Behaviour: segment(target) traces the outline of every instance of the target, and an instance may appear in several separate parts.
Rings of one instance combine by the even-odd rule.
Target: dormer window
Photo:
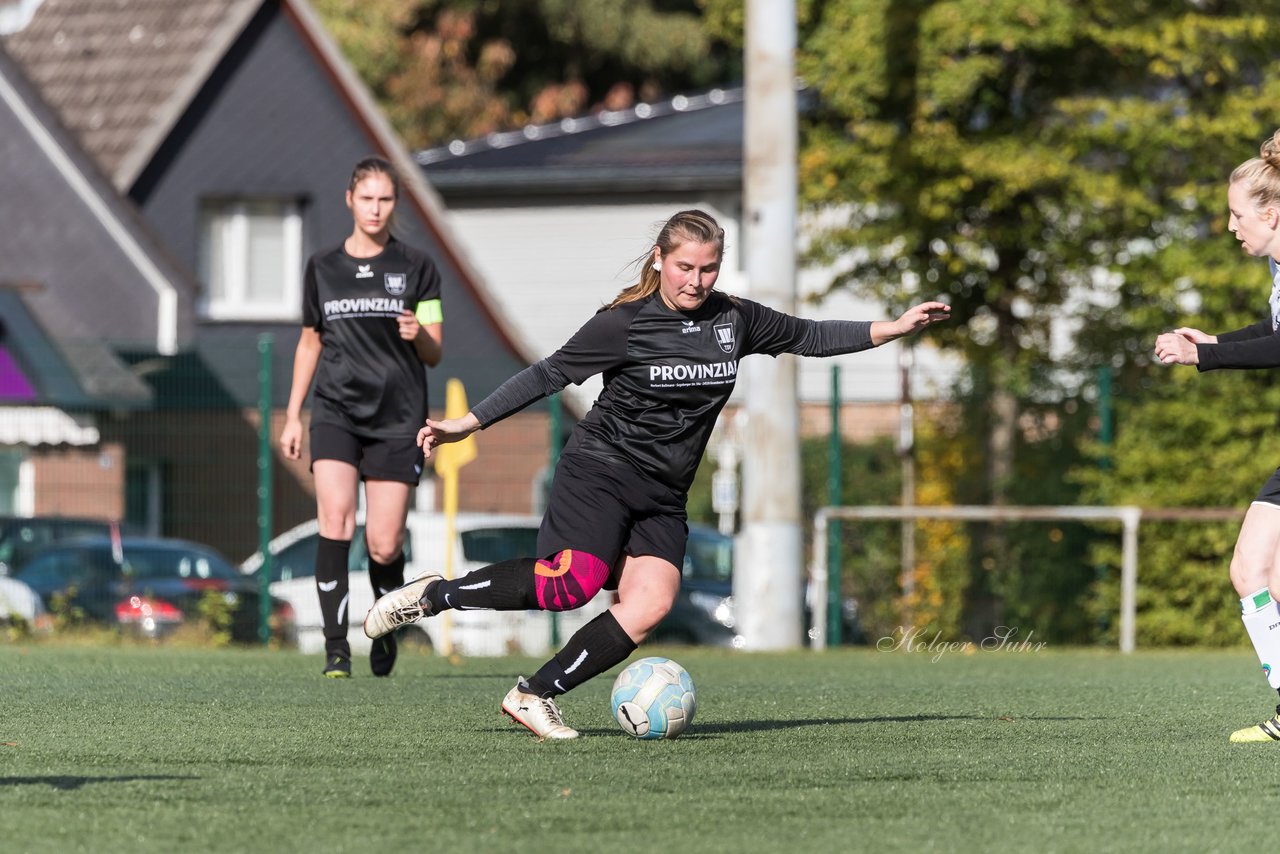
[[[206,199],[201,205],[199,271],[204,290],[200,311],[205,318],[215,320],[251,320],[296,321],[300,319],[301,277],[303,260],[301,204],[295,200],[267,199]]]

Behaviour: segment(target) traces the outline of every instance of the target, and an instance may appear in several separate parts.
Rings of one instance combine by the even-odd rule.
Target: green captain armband
[[[415,316],[419,323],[423,326],[442,323],[443,318],[441,300],[439,299],[431,299],[433,300],[420,301],[416,306]]]

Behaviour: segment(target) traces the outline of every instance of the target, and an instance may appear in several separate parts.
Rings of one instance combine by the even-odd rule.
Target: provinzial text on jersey
[[[323,303],[323,309],[326,317],[359,314],[400,314],[404,309],[404,300],[385,297],[362,297],[328,300]]]
[[[731,379],[736,377],[738,363],[731,361],[700,364],[650,365],[650,382],[663,382],[697,380],[714,379]]]

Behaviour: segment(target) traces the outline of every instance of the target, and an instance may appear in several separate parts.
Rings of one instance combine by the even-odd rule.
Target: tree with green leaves
[[[674,91],[722,84],[740,77],[741,60],[737,53],[708,35],[695,0],[484,0],[314,0],[324,22],[410,146],[421,147],[580,114],[592,108],[618,109]]]

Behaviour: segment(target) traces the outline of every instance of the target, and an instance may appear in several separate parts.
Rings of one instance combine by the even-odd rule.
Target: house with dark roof
[[[95,332],[123,371],[147,393],[145,404],[98,426],[101,441],[122,447],[123,516],[151,530],[206,541],[238,559],[256,546],[258,395],[269,385],[274,437],[281,426],[300,320],[302,265],[308,254],[344,239],[352,224],[342,199],[353,164],[370,153],[385,156],[402,172],[403,194],[397,209],[398,237],[431,253],[442,271],[446,357],[430,374],[431,408],[443,408],[445,378],[460,377],[472,396],[481,396],[530,362],[522,340],[445,219],[442,204],[304,0],[153,0],[109,5],[89,0],[44,0],[26,26],[3,41],[21,72],[0,75],[44,102],[49,135],[65,139],[59,151],[86,164],[82,178],[129,227],[105,232],[138,268],[126,284],[96,273],[97,259],[81,234],[44,234],[50,257],[45,264],[13,264],[14,252],[0,253],[0,280],[31,288],[14,293],[49,325],[65,322]],[[463,471],[463,508],[475,510],[529,510],[548,448],[545,410],[534,410],[480,436],[480,456]],[[307,463],[289,464],[276,456],[274,528],[280,530],[315,514]],[[0,181],[25,181],[34,155],[0,162]],[[42,209],[45,195],[38,183],[18,195]],[[47,150],[38,153],[40,171],[58,172],[58,159]],[[7,203],[4,216],[22,226],[23,208]],[[432,501],[433,485],[426,481],[419,503]],[[13,144],[10,133],[1,133],[0,150]]]
[[[499,300],[509,307],[522,336],[539,359],[558,347],[600,306],[638,278],[637,259],[646,257],[659,226],[678,210],[698,207],[714,215],[726,231],[726,255],[717,287],[746,297],[751,295],[742,252],[744,89],[722,88],[617,110],[452,143],[415,153],[415,159],[448,207],[451,222]],[[816,431],[826,431],[833,363],[841,365],[841,397],[850,413],[841,423],[853,438],[897,432],[901,377],[899,344],[889,344],[869,352],[831,359],[799,360],[802,422]],[[798,314],[811,318],[876,319],[885,316],[882,307],[842,291],[828,295],[831,271],[811,268],[798,271]],[[914,393],[926,397],[949,382],[952,369],[926,344],[915,346]],[[576,397],[578,407],[589,405],[600,385],[586,384]],[[744,364],[738,392],[750,381],[750,361]]]
[[[0,514],[124,515],[124,451],[120,443],[103,438],[115,420],[154,403],[153,391],[128,366],[115,347],[140,348],[172,355],[194,337],[191,309],[199,287],[192,276],[168,256],[130,202],[120,197],[5,53],[0,50],[0,194],[6,201],[0,212],[0,436]],[[42,484],[65,483],[70,471],[81,472],[75,489],[41,489]]]

